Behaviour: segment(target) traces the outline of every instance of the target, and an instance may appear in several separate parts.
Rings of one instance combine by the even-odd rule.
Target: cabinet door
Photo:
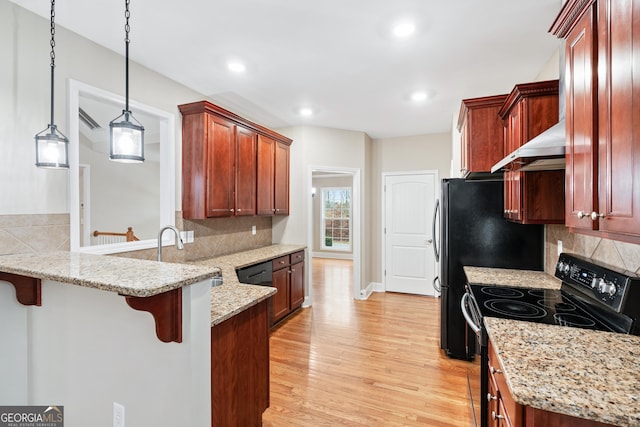
[[[290,273],[290,283],[291,305],[292,310],[297,308],[301,306],[304,300],[304,262],[299,262],[291,264]]]
[[[505,173],[505,202],[506,218],[514,221],[518,221],[522,219],[521,206],[521,185],[520,187],[521,172],[517,171],[509,171]],[[513,152],[522,145],[522,103],[527,101],[524,100],[513,107],[507,118],[506,128],[505,143],[507,154]]]
[[[207,217],[217,217],[234,215],[234,197],[235,181],[234,164],[235,150],[234,125],[230,122],[209,114],[207,119],[209,129],[207,155],[208,159],[206,179],[207,179],[206,206]]]
[[[277,293],[271,297],[272,305],[272,324],[276,322],[289,313],[290,309],[289,277],[289,268],[283,268],[272,273],[273,287],[277,288]]]
[[[269,407],[269,325],[267,300],[252,307],[211,328],[211,406],[213,426],[230,426],[234,425],[251,426],[261,425],[262,413]]]
[[[235,215],[254,215],[256,211],[256,202],[257,146],[257,133],[240,126],[236,126],[236,154],[235,209]]]
[[[603,0],[598,2],[598,69],[605,72],[598,73],[599,147],[598,167],[599,173],[598,213],[603,217],[599,221],[599,230],[640,236],[640,72],[640,2],[628,0],[624,1]]]
[[[275,172],[274,193],[275,215],[289,215],[289,146],[278,141],[275,147]]]
[[[275,148],[276,142],[272,139],[258,134],[257,149],[257,215],[272,215],[275,213],[274,198],[274,192],[275,186],[274,182],[275,176]]]
[[[594,211],[597,204],[597,158],[595,134],[596,113],[595,104],[595,75],[591,72],[596,70],[594,46],[594,7],[587,10],[567,37],[565,59],[567,68],[565,74],[567,116],[566,181],[565,222],[568,227],[580,229],[597,229],[597,222],[589,219],[589,214]]]

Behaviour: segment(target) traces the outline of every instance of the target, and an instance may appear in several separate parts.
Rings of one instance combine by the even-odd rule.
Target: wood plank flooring
[[[313,260],[313,307],[304,309],[273,331],[270,339],[271,365],[270,407],[263,415],[263,425],[270,426],[472,426],[473,418],[467,392],[467,369],[480,376],[477,364],[447,358],[439,349],[439,300],[429,297],[389,293],[374,293],[366,302],[352,299],[352,261],[317,259]]]

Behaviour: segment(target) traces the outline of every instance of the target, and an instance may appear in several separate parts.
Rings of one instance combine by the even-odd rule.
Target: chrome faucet
[[[179,251],[184,249],[184,245],[183,241],[180,236],[180,233],[176,227],[168,225],[161,229],[158,235],[158,241],[157,260],[162,262],[162,236],[164,232],[168,229],[172,230],[176,236],[176,247]]]

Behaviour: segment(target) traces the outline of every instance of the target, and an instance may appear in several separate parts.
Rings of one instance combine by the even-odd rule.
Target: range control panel
[[[555,276],[564,282],[579,288],[584,293],[600,301],[608,306],[618,312],[622,312],[622,305],[626,298],[626,295],[631,286],[640,286],[640,279],[632,273],[625,272],[606,266],[596,264],[591,260],[573,255],[562,253],[559,257],[558,261],[556,265]]]

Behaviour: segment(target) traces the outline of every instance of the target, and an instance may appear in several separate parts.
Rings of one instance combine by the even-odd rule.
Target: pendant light
[[[35,135],[36,153],[36,161],[35,165],[42,168],[65,169],[69,169],[68,154],[68,146],[69,142],[68,138],[59,131],[54,123],[54,90],[55,46],[55,0],[51,0],[50,32],[51,36],[50,44],[51,48],[50,56],[51,80],[51,94],[50,98],[51,118],[50,123],[46,129]]]
[[[144,127],[134,118],[132,113],[129,109],[129,19],[130,15],[129,8],[130,0],[125,0],[125,17],[126,21],[125,28],[125,73],[126,95],[126,104],[122,114],[110,122],[110,159],[116,161],[128,163],[139,163],[144,161]]]

